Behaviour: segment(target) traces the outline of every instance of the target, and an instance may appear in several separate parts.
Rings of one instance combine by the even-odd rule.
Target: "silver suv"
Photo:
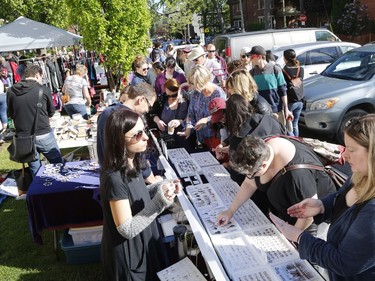
[[[343,129],[347,121],[353,117],[375,112],[375,44],[372,44],[351,50],[344,54],[325,69],[321,74],[311,77],[304,81],[305,95],[304,110],[302,111],[299,123],[302,128],[327,135],[335,136],[340,143],[343,143]]]
[[[320,73],[331,63],[336,59],[346,52],[352,49],[360,47],[361,45],[355,43],[335,41],[336,42],[326,41],[319,41],[321,42],[316,42],[300,44],[297,44],[280,47],[275,48],[271,50],[273,54],[276,58],[276,63],[283,67],[284,67],[285,63],[283,57],[283,52],[288,49],[292,49],[296,52],[297,58],[301,65],[304,69],[304,79]]]

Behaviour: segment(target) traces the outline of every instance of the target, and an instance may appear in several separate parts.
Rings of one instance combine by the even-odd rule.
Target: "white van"
[[[214,38],[214,44],[218,53],[228,61],[240,59],[240,51],[242,47],[252,47],[256,45],[259,45],[263,47],[267,50],[277,47],[301,43],[306,43],[320,41],[341,41],[338,37],[328,30],[323,28],[297,28],[295,29],[290,29],[268,30],[251,32],[219,35]]]

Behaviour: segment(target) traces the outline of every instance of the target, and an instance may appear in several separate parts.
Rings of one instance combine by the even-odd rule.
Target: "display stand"
[[[186,192],[180,192],[178,198],[189,222],[201,252],[207,264],[216,280],[324,280],[314,268],[306,261],[300,259],[297,251],[292,245],[276,228],[251,200],[247,201],[236,213],[228,225],[220,227],[217,223],[218,214],[228,208],[233,200],[238,190],[239,186],[231,180],[228,173],[224,167],[220,165],[213,166],[199,167],[209,183],[194,185],[185,187]],[[162,163],[167,175],[173,174],[173,179],[177,177],[168,161],[163,157]],[[179,159],[186,154],[182,151],[178,151],[178,157],[175,152],[168,155],[173,155],[174,163],[179,163]],[[183,160],[189,160],[185,156]]]

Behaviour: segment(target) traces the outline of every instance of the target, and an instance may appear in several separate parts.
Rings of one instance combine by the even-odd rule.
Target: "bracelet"
[[[301,232],[297,238],[297,241],[295,241],[299,244],[300,239],[303,233],[304,235],[304,232]]]

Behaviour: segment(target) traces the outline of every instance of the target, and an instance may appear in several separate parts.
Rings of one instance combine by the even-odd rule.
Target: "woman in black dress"
[[[157,280],[156,273],[161,269],[160,264],[161,258],[158,254],[159,236],[155,219],[164,209],[173,203],[173,199],[179,191],[178,183],[165,180],[147,187],[140,172],[142,165],[142,153],[146,150],[148,137],[144,131],[144,123],[138,114],[132,111],[124,109],[118,109],[109,116],[105,129],[106,139],[111,141],[106,144],[106,151],[100,179],[101,195],[103,214],[103,232],[101,254],[105,280],[140,280]]]

